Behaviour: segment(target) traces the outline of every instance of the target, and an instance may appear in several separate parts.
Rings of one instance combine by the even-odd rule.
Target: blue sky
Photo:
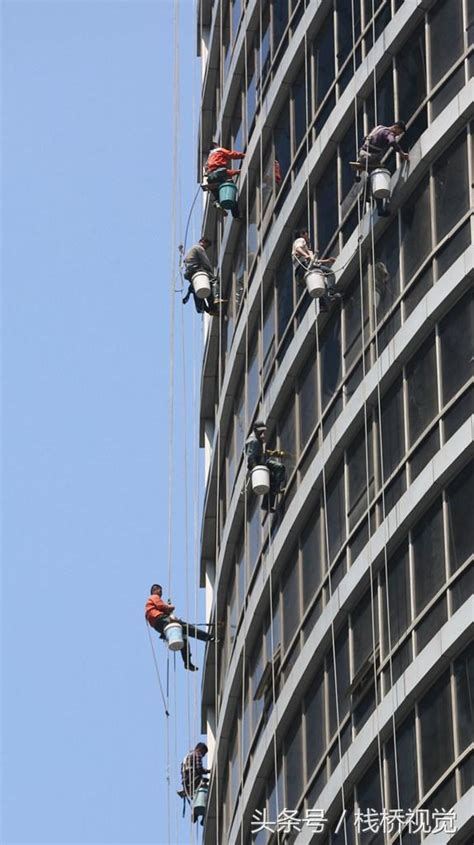
[[[142,843],[167,841],[166,726],[143,617],[143,606],[151,581],[160,580],[167,595],[168,395],[169,294],[171,273],[171,218],[173,4],[167,0],[2,0],[2,630],[2,843]],[[177,353],[175,395],[172,597],[185,616],[184,478],[183,443],[188,445],[190,571],[195,540],[196,426],[191,403],[196,397],[201,329],[189,304],[183,316],[177,295],[177,348],[184,332],[188,408],[183,408],[183,365]],[[179,759],[196,740],[199,681],[171,663],[172,711],[169,728],[171,772],[170,841],[192,842],[175,795]],[[193,2],[180,2],[181,110],[187,118],[179,206],[185,217],[195,193],[195,151],[191,148],[189,115],[198,109],[191,90],[197,79]],[[166,651],[155,636],[162,677],[166,679]],[[190,617],[195,618],[193,572],[188,576]]]

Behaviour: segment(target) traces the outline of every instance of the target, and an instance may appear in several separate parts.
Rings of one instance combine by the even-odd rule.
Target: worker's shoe
[[[177,790],[177,794],[180,798],[184,798],[186,797],[186,793],[185,790],[179,790],[178,792]]]
[[[327,296],[330,301],[335,300],[340,300],[343,298],[341,293],[336,291],[328,291]]]
[[[184,666],[186,669],[193,672],[198,671],[198,667],[193,664],[190,661],[189,663],[185,663]]]

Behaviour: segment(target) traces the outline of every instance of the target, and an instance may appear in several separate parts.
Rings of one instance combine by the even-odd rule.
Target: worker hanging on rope
[[[212,141],[207,161],[204,169],[207,180],[207,188],[213,195],[215,207],[219,209],[226,217],[228,209],[236,220],[240,218],[237,196],[237,190],[232,178],[239,173],[239,169],[234,169],[229,166],[232,160],[245,158],[245,153],[221,147],[216,141]]]
[[[210,773],[210,769],[203,767],[203,758],[207,753],[208,749],[205,743],[199,742],[194,749],[190,750],[183,760],[181,766],[181,778],[182,788],[177,792],[178,796],[184,800],[183,811],[184,817],[185,803],[187,801],[191,804],[192,810],[192,821],[195,823],[200,816],[203,825],[209,783],[206,776]]]
[[[247,459],[247,469],[251,473],[252,489],[258,494],[263,494],[262,509],[275,512],[277,495],[285,492],[286,470],[281,458],[285,457],[286,452],[279,450],[270,450],[266,448],[267,427],[264,421],[259,420],[254,424],[252,433],[245,443],[245,451]],[[256,474],[252,471],[265,466],[269,472],[269,480],[268,491],[265,486],[259,487],[255,482]]]
[[[335,274],[329,270],[329,266],[334,263],[335,258],[320,259],[317,252],[313,251],[311,244],[309,233],[307,229],[302,229],[295,232],[295,239],[292,246],[292,260],[296,282],[301,285],[305,280],[307,275],[310,270],[317,270],[323,274],[325,295],[320,296],[320,311],[327,311],[329,303],[342,298],[341,293],[337,292],[335,286]]]
[[[219,299],[219,292],[218,279],[205,250],[213,243],[207,237],[202,237],[197,244],[191,247],[184,257],[184,277],[189,283],[188,291],[182,301],[185,305],[192,295],[196,310],[200,315],[204,311],[215,317],[219,315],[218,305],[223,301]],[[193,280],[196,274],[206,274],[198,276]]]
[[[188,637],[193,637],[206,642],[214,642],[215,638],[206,632],[200,630],[194,625],[185,622],[172,615],[175,609],[174,605],[162,599],[162,587],[158,584],[153,584],[150,590],[150,595],[145,606],[145,617],[149,625],[159,633],[161,638],[167,641],[171,650],[180,650],[185,668],[191,671],[197,671],[198,667],[194,666],[191,659],[191,654]]]
[[[400,144],[400,139],[406,131],[406,124],[400,120],[389,126],[379,125],[373,128],[365,138],[360,149],[357,161],[349,163],[356,172],[355,181],[360,181],[362,172],[370,173],[382,167],[382,160],[390,148],[398,152],[404,161],[409,161],[409,154],[403,150]],[[376,199],[378,214],[386,217],[390,215],[389,204],[389,196],[383,196],[377,197],[374,190],[374,195]]]

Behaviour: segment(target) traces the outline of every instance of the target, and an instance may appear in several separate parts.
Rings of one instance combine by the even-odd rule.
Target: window
[[[316,424],[317,416],[316,387],[316,372],[315,347],[302,371],[299,381],[299,406],[300,428],[300,439],[301,451],[305,447]]]
[[[472,376],[472,339],[474,335],[474,319],[473,296],[468,294],[458,303],[440,323],[441,354],[443,389],[443,404],[447,403]]]
[[[303,773],[302,722],[300,713],[298,713],[294,719],[293,724],[285,741],[285,765],[286,785],[285,794],[287,807],[296,808],[303,789]]]
[[[449,672],[446,672],[430,690],[420,702],[419,709],[421,737],[421,750],[423,785],[424,794],[429,790],[451,763],[453,759],[453,744],[452,717]]]
[[[372,623],[371,594],[369,589],[358,603],[351,615],[352,625],[353,647],[353,673],[355,677],[358,674],[374,650]],[[376,618],[376,610],[374,607],[374,613]],[[374,594],[374,601],[376,597]]]
[[[382,400],[381,405],[382,438],[383,444],[383,477],[385,481],[392,473],[395,468],[400,462],[405,452],[404,437],[402,381],[400,376]]]
[[[382,602],[384,613],[383,617],[384,625],[384,644],[383,652],[385,657],[389,652],[389,647],[393,649],[410,624],[411,618],[411,611],[409,577],[409,568],[408,547],[405,542],[403,545],[390,560],[388,564],[388,613],[387,609],[387,593],[384,572],[382,576]],[[390,623],[390,643],[389,640],[388,619]]]
[[[454,671],[456,691],[456,703],[458,718],[459,749],[461,753],[471,743],[474,732],[474,645],[472,642],[469,646],[454,663]]]
[[[347,452],[349,491],[348,513],[349,519],[349,530],[351,530],[367,508],[367,486],[366,461],[366,447],[365,428],[363,428],[351,444]],[[370,445],[370,426],[368,429],[368,444],[369,462],[372,456]]]
[[[305,66],[304,63],[292,87],[294,115],[294,153],[296,152],[305,134],[307,125],[306,106],[306,81]]]
[[[288,21],[288,0],[274,0],[273,9],[273,31],[274,51],[277,48],[285,31]]]
[[[272,289],[268,298],[264,312],[262,336],[263,354],[263,359],[264,375],[266,374],[265,369],[265,365],[267,361],[267,357],[272,358],[274,349],[275,327],[275,297]]]
[[[410,446],[414,443],[436,415],[438,410],[437,390],[435,341],[433,334],[417,352],[407,367],[409,438]]]
[[[283,181],[290,168],[291,158],[290,128],[289,113],[289,101],[287,100],[282,108],[274,127],[274,135],[275,157],[279,164],[281,175],[281,181]]]
[[[305,700],[306,743],[305,743],[307,774],[309,779],[313,773],[324,752],[326,747],[325,724],[324,685],[324,674],[320,671],[312,683]]]
[[[277,315],[278,341],[280,341],[283,334],[287,328],[293,312],[293,273],[291,261],[291,256],[287,251],[286,256],[280,263],[279,268],[276,274],[277,302]]]
[[[298,556],[295,548],[287,563],[286,572],[282,585],[283,601],[283,642],[284,654],[288,649],[289,645],[299,625],[301,616],[300,605],[300,586]]]
[[[353,43],[352,22],[352,5],[351,0],[336,0],[337,22],[337,45],[338,73],[351,52]]]
[[[430,15],[429,20],[430,43],[432,60],[431,65],[431,82],[433,86],[442,78],[463,52],[463,23],[462,0],[442,0],[436,4]],[[450,37],[445,37],[448,32]]]
[[[341,380],[341,323],[339,314],[336,310],[333,315],[327,323],[320,341],[320,367],[321,389],[322,413],[325,409],[336,392]]]
[[[399,794],[397,794],[397,783],[394,760],[393,738],[387,744],[387,757],[389,781],[389,807],[415,807],[418,800],[417,777],[417,761],[414,712],[396,730],[397,761],[398,773],[398,784]]]
[[[285,407],[279,419],[278,427],[279,439],[279,448],[283,450],[287,455],[285,462],[287,477],[290,476],[296,464],[297,456],[296,425],[296,420],[294,394],[292,393],[289,401]]]
[[[247,398],[247,404],[249,417],[252,417],[259,394],[259,371],[258,348],[257,337],[255,337],[254,341],[249,351],[248,360]]]
[[[444,543],[443,538],[443,525],[441,501],[439,499],[424,516],[413,531],[413,548],[415,583],[415,611],[417,615],[440,588],[445,579]]]
[[[331,480],[328,485],[326,498],[327,504],[327,514],[329,545],[329,558],[331,562],[339,551],[346,537],[345,513],[344,498],[344,465],[342,460],[334,473]]]
[[[425,177],[412,196],[404,206],[402,210],[402,241],[405,285],[408,283],[414,273],[431,250],[430,202],[429,191],[429,178]]]
[[[322,101],[329,90],[334,80],[335,76],[334,35],[334,28],[333,13],[331,11],[326,18],[320,29],[320,30],[314,41],[313,52],[314,50],[314,69],[315,73],[314,86],[314,98],[315,110],[317,111]]]
[[[257,100],[257,70],[255,60],[255,54],[254,47],[252,44],[247,61],[247,78],[248,82],[246,100],[246,118],[247,140],[247,145],[249,142],[250,136],[253,129],[255,119]]]
[[[302,571],[303,585],[303,608],[306,610],[314,598],[318,589],[322,582],[324,571],[324,560],[322,548],[320,509],[320,503],[319,500],[312,510],[310,519],[302,533],[301,538]]]
[[[335,187],[337,183],[336,156],[334,156],[328,164],[316,187],[317,209],[317,232],[318,236],[317,245],[317,249],[322,255],[327,248],[330,241],[338,226],[338,217],[337,194]]]
[[[375,263],[373,271],[375,286],[375,306],[377,321],[379,321],[390,311],[400,292],[399,238],[398,233],[398,221],[395,220],[377,243],[375,247]]]
[[[261,525],[259,503],[258,497],[253,497],[250,507],[250,511],[248,527],[248,556],[250,569],[250,573],[254,570],[260,550],[261,536]]]
[[[472,517],[472,504],[474,500],[474,462],[471,461],[462,471],[447,489],[448,515],[448,528],[450,555],[450,572],[456,571],[472,553],[474,546],[474,525]]]
[[[398,117],[406,122],[410,119],[426,97],[427,90],[424,22],[410,38],[405,46],[397,56],[396,60],[398,87],[399,112]]]
[[[455,224],[468,209],[468,170],[466,137],[464,132],[434,166],[434,172],[437,237],[439,241]]]

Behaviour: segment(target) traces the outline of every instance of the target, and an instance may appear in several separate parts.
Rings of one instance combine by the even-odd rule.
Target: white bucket
[[[375,199],[388,199],[390,196],[390,184],[391,176],[390,171],[384,168],[380,168],[373,171],[370,176],[371,182],[371,188],[372,194]]]
[[[192,276],[192,282],[193,286],[196,296],[200,299],[204,299],[210,296],[211,291],[211,287],[209,277],[204,271],[199,271]]]
[[[265,495],[269,493],[270,487],[270,472],[267,466],[256,466],[251,472],[252,491],[257,495]]]
[[[323,297],[326,291],[325,284],[325,277],[323,271],[316,269],[310,269],[305,275],[305,280],[308,292],[311,298],[318,298]]]
[[[202,784],[197,790],[194,797],[193,802],[193,812],[194,820],[205,815],[208,793],[208,787]]]
[[[184,643],[182,627],[178,622],[172,622],[165,625],[164,632],[168,646],[171,651],[178,651],[184,648]]]

